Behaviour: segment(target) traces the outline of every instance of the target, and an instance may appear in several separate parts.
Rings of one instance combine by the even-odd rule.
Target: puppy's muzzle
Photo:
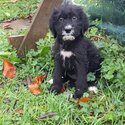
[[[74,28],[70,25],[66,25],[64,28],[64,30],[62,32],[63,37],[61,38],[65,41],[71,41],[75,39],[75,36],[73,35],[74,33]]]
[[[70,25],[66,25],[68,26],[64,26],[66,27],[64,28],[66,33],[70,33],[72,31],[73,27]]]

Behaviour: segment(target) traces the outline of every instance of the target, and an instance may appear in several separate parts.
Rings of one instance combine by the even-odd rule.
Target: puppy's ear
[[[86,14],[82,11],[81,13],[82,25],[82,31],[83,35],[88,29],[89,25],[88,19]]]
[[[56,20],[56,16],[58,12],[57,13],[57,8],[55,8],[50,18],[49,23],[49,27],[51,31],[54,36],[55,39],[57,35],[56,29],[55,31]]]

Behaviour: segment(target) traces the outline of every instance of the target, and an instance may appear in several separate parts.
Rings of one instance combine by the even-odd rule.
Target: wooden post
[[[43,0],[45,1],[41,2],[41,4],[38,10],[38,11],[34,17],[33,21],[30,27],[29,31],[25,37],[24,38],[19,47],[17,52],[18,56],[22,57],[22,56],[26,55],[25,54],[28,50],[33,48],[34,49],[36,48],[36,44],[35,42],[39,40],[39,39],[44,37],[48,30],[48,26],[50,15],[51,14],[53,9],[60,4],[61,4],[61,0]]]
[[[11,35],[13,36],[9,36],[8,39],[9,43],[15,48],[18,49],[20,45],[21,41],[23,41],[24,37],[25,36],[19,35]]]

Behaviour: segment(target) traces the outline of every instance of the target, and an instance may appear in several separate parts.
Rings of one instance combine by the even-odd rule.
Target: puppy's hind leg
[[[97,81],[93,81],[89,82],[91,81],[87,82],[88,84],[88,89],[90,92],[97,93],[98,91],[97,87],[95,82]]]
[[[100,73],[101,75],[100,70],[100,69],[96,71],[94,75],[95,75],[95,80],[94,81],[90,81],[86,82],[88,83],[88,89],[91,93],[92,92],[96,94],[98,92],[97,85],[97,81],[100,77]]]

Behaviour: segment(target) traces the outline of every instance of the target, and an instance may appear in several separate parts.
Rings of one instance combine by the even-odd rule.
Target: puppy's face
[[[50,19],[50,29],[52,32],[55,38],[58,36],[59,37],[64,41],[72,41],[76,39],[77,37],[82,36],[83,36],[84,32],[88,29],[88,23],[87,18],[85,14],[81,8],[77,6],[73,5],[61,5],[61,6],[55,9]]]

